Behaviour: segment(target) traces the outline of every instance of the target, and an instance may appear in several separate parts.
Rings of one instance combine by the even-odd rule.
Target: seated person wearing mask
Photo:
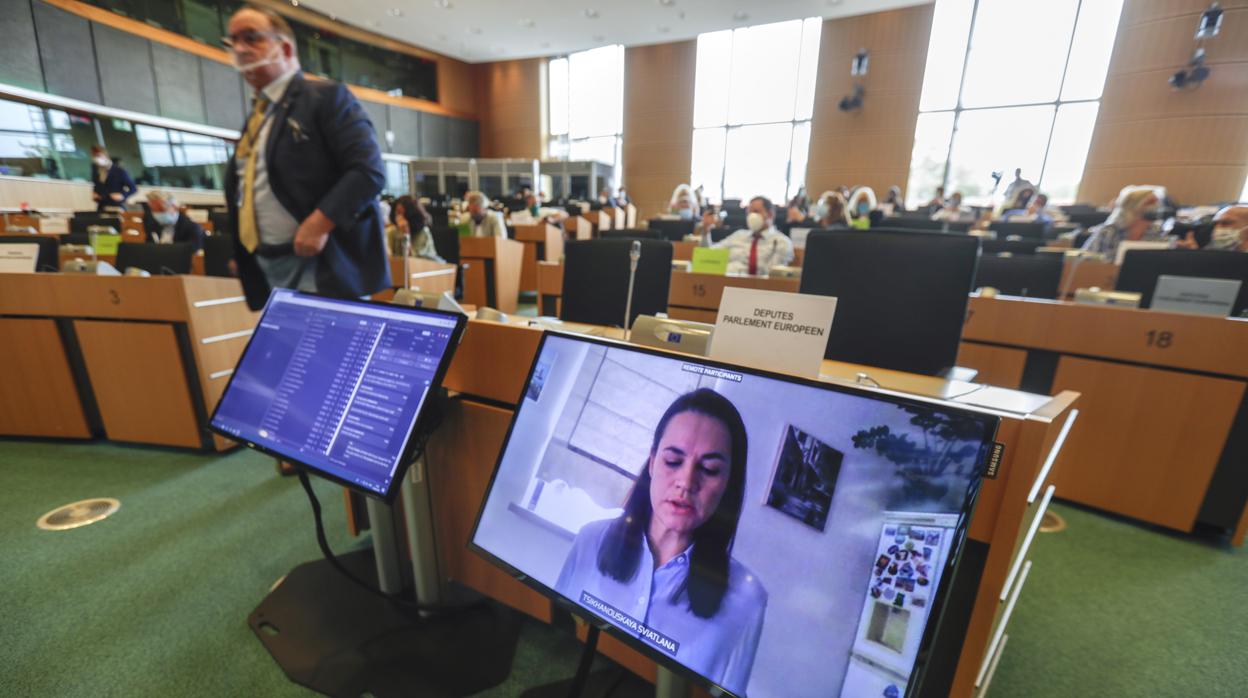
[[[601,205],[601,206],[615,208],[619,206],[616,198],[612,197],[610,187],[603,187],[600,191],[596,202]]]
[[[1213,218],[1213,229],[1209,242],[1201,249],[1193,233],[1189,232],[1185,239],[1175,244],[1178,248],[1238,252],[1248,252],[1248,204],[1238,204],[1222,208]]]
[[[151,191],[146,195],[151,215],[145,216],[144,225],[148,236],[151,242],[164,244],[179,243],[192,243],[196,251],[202,250],[204,235],[202,227],[181,213],[178,203],[171,193],[160,191]]]
[[[851,227],[862,229],[869,229],[871,225],[870,216],[871,212],[877,208],[877,199],[873,189],[867,186],[858,186],[849,197],[849,204],[848,208],[851,220]]]
[[[962,209],[962,196],[961,192],[954,192],[946,201],[944,206],[931,215],[931,220],[943,220],[954,221],[969,219],[969,212]]]
[[[469,216],[469,222],[472,237],[507,237],[505,225],[501,213],[489,209],[489,199],[481,191],[470,191],[465,195]]]
[[[750,200],[748,207],[747,228],[736,231],[721,241],[710,246],[717,248],[729,249],[728,273],[756,275],[765,274],[773,266],[790,264],[794,258],[793,242],[774,227],[774,205],[767,197],[757,196]]]
[[[889,189],[883,202],[880,203],[880,208],[884,211],[886,215],[896,215],[906,211],[900,187],[896,185],[892,185]]]
[[[409,256],[422,258],[441,263],[446,261],[437,254],[432,234],[429,228],[432,219],[419,201],[412,196],[404,195],[395,200],[391,208],[389,216],[390,223],[386,228],[386,232],[388,253],[393,256],[402,256],[405,242],[411,241],[408,251]]]
[[[1110,215],[1104,223],[1090,228],[1090,235],[1083,245],[1082,250],[1104,254],[1111,261],[1115,258],[1119,244],[1123,241],[1161,241],[1167,239],[1157,221],[1160,205],[1165,195],[1164,188],[1150,185],[1140,186],[1131,185],[1123,188]]]
[[[812,210],[812,221],[818,228],[848,228],[851,224],[844,197],[837,191],[825,191],[817,200]]]
[[[1025,208],[1019,207],[1004,211],[1000,218],[1005,221],[1024,222],[1038,222],[1047,225],[1051,225],[1055,222],[1060,211],[1048,207],[1048,198],[1046,194],[1038,193],[1030,201]]]
[[[699,215],[700,208],[689,184],[680,184],[674,189],[669,205],[670,213],[683,220],[695,220]]]
[[[127,199],[138,190],[129,173],[117,162],[111,159],[103,146],[95,145],[90,150],[93,167],[93,200],[97,202],[97,212],[109,207],[124,208]]]

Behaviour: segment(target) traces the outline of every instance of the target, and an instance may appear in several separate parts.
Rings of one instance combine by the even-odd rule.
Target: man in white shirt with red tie
[[[773,266],[790,264],[794,258],[794,249],[791,239],[774,228],[774,205],[767,197],[757,196],[750,200],[748,207],[747,228],[736,231],[711,247],[729,249],[728,273],[756,275],[766,275]]]

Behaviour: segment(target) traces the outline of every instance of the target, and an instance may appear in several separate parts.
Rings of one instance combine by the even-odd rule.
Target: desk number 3
[[[1169,331],[1161,331],[1151,330],[1147,332],[1147,346],[1165,349],[1171,346],[1173,339],[1173,334]]]

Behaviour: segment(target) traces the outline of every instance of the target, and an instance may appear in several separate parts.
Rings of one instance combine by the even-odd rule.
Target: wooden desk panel
[[[33,315],[55,317],[87,317],[140,320],[185,321],[187,313],[181,290],[183,284],[181,277],[171,276],[141,278],[117,276],[108,277],[71,274],[0,274],[0,315]]]
[[[447,417],[427,445],[427,460],[440,572],[443,579],[455,580],[545,622],[550,622],[550,601],[468,549],[475,518],[483,500],[512,417],[513,411],[466,400],[454,400]]]
[[[689,241],[672,241],[673,255],[673,260],[692,261],[693,250],[697,247],[697,243]]]
[[[800,279],[741,276],[731,275],[725,276],[672,270],[669,294],[669,316],[676,318],[715,323],[724,288],[728,286],[796,293],[800,286]]]
[[[493,302],[495,308],[506,313],[513,313],[517,310],[524,245],[514,240],[494,237],[461,237],[460,242],[460,257],[467,265],[464,270],[464,302],[479,306],[489,306]],[[495,292],[495,299],[488,299],[488,281],[492,281]]]
[[[1096,287],[1109,290],[1113,289],[1118,275],[1119,267],[1111,262],[1088,260],[1081,260],[1077,258],[1065,258],[1059,291],[1065,291],[1067,299],[1072,298],[1077,289]]]
[[[537,274],[538,314],[558,316],[560,312],[560,298],[562,293],[563,277],[563,267],[562,263],[546,262],[538,262]]]
[[[962,340],[1106,358],[1157,366],[1213,372],[1248,378],[1248,320],[1232,319],[1133,309],[1014,298],[987,298],[972,296]]]
[[[516,226],[516,239],[524,244],[523,257],[520,276],[519,289],[523,291],[533,291],[537,289],[537,262],[559,262],[563,255],[563,231],[557,227],[546,223],[539,224]]]
[[[1071,432],[1066,448],[1070,464],[1056,480],[1059,496],[1090,506],[1184,531],[1191,531],[1245,391],[1244,382],[1065,356],[1061,358],[1054,381],[1054,390],[1075,389],[1084,395],[1080,421]]]
[[[982,344],[962,342],[959,346],[957,365],[978,370],[977,381],[1006,388],[1016,389],[1020,386],[1027,355],[1025,350],[993,346]]]
[[[477,320],[470,320],[442,385],[453,391],[486,398],[508,404],[516,404],[523,390],[528,371],[535,357],[542,330],[517,324],[503,324]]]
[[[203,445],[180,351],[173,327],[165,324],[84,320],[75,320],[74,326],[107,437],[115,440],[197,448]]]
[[[582,216],[576,216],[565,219],[564,224],[564,229],[569,239],[576,240],[587,240],[593,238],[593,226],[587,219]]]
[[[80,396],[55,320],[50,319],[0,318],[0,366],[4,369],[3,388],[0,392],[0,434],[65,438],[92,438]]]
[[[407,266],[411,286],[424,292],[439,293],[446,291],[454,292],[457,267],[453,264],[436,262],[432,260],[416,257],[409,257]],[[391,256],[389,261],[392,283],[395,289],[404,288],[404,261],[402,257]],[[393,293],[387,293],[386,301],[393,297]]]

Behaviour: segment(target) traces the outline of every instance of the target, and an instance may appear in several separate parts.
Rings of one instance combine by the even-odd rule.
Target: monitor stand
[[[400,525],[405,527],[411,554],[415,598],[422,611],[413,604],[401,606],[359,586],[322,558],[299,565],[277,584],[248,617],[250,627],[291,681],[330,696],[467,696],[500,684],[509,676],[520,629],[517,613],[459,586],[440,587],[437,569],[425,465],[422,457],[409,470],[402,487],[402,521],[393,507],[373,500],[367,501],[374,546],[337,556],[338,561],[360,580],[389,593],[399,593],[404,586]],[[450,611],[427,610],[442,604]]]

